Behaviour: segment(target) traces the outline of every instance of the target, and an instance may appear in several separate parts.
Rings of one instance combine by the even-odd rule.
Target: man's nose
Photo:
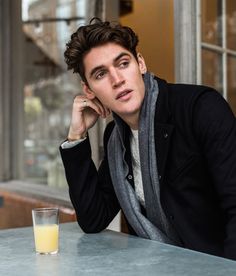
[[[121,86],[123,84],[124,84],[125,81],[124,76],[117,70],[115,69],[111,71],[111,79],[113,88],[117,88]]]

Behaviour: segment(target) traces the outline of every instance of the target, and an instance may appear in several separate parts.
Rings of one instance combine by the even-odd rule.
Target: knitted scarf
[[[141,170],[144,191],[145,203],[147,218],[142,214],[140,205],[133,187],[129,183],[126,178],[129,171],[128,166],[124,158],[126,150],[124,145],[125,129],[125,124],[121,118],[115,114],[113,114],[116,123],[108,143],[108,159],[111,176],[114,188],[121,207],[128,221],[138,236],[149,239],[171,244],[177,245],[179,242],[177,235],[166,217],[161,205],[160,198],[160,191],[155,147],[154,124],[155,109],[158,96],[158,84],[153,75],[149,73],[144,74],[145,92],[145,96],[140,113],[139,126],[139,143]]]

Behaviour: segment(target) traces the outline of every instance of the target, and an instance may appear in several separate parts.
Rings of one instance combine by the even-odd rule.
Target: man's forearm
[[[119,210],[119,205],[115,195],[109,175],[104,161],[98,173],[91,157],[91,150],[88,138],[83,141],[72,148],[60,149],[61,154],[69,187],[70,197],[76,212],[78,221],[82,229],[86,232],[98,232],[104,229],[108,225]]]

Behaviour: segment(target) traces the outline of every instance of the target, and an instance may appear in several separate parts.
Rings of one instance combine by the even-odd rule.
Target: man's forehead
[[[131,55],[131,52],[127,50],[127,49],[120,45],[115,43],[106,43],[108,44],[99,45],[90,49],[88,53],[85,55],[84,59],[86,59],[86,57],[92,56],[93,59],[96,59],[96,57],[101,57],[109,59],[115,59],[122,51],[122,53],[126,53]]]
[[[128,50],[121,46],[117,44],[113,43],[108,43],[108,44],[96,46],[96,47],[91,48],[91,50],[85,55],[84,60],[85,69],[92,70],[96,67],[106,66],[108,64],[116,62],[116,61],[125,56],[132,56],[132,55]]]

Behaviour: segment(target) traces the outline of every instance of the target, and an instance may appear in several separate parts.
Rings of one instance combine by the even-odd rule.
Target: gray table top
[[[159,275],[163,276],[168,275],[189,275],[193,276],[218,275],[236,275],[236,262],[222,258],[212,256],[156,242],[135,237],[112,231],[107,231],[97,234],[84,234],[76,223],[60,224],[60,247],[59,254],[53,256],[47,255],[36,255],[34,251],[34,244],[32,227],[3,230],[0,231],[0,275],[26,275],[48,276],[61,275],[65,276],[80,275],[147,275]]]

